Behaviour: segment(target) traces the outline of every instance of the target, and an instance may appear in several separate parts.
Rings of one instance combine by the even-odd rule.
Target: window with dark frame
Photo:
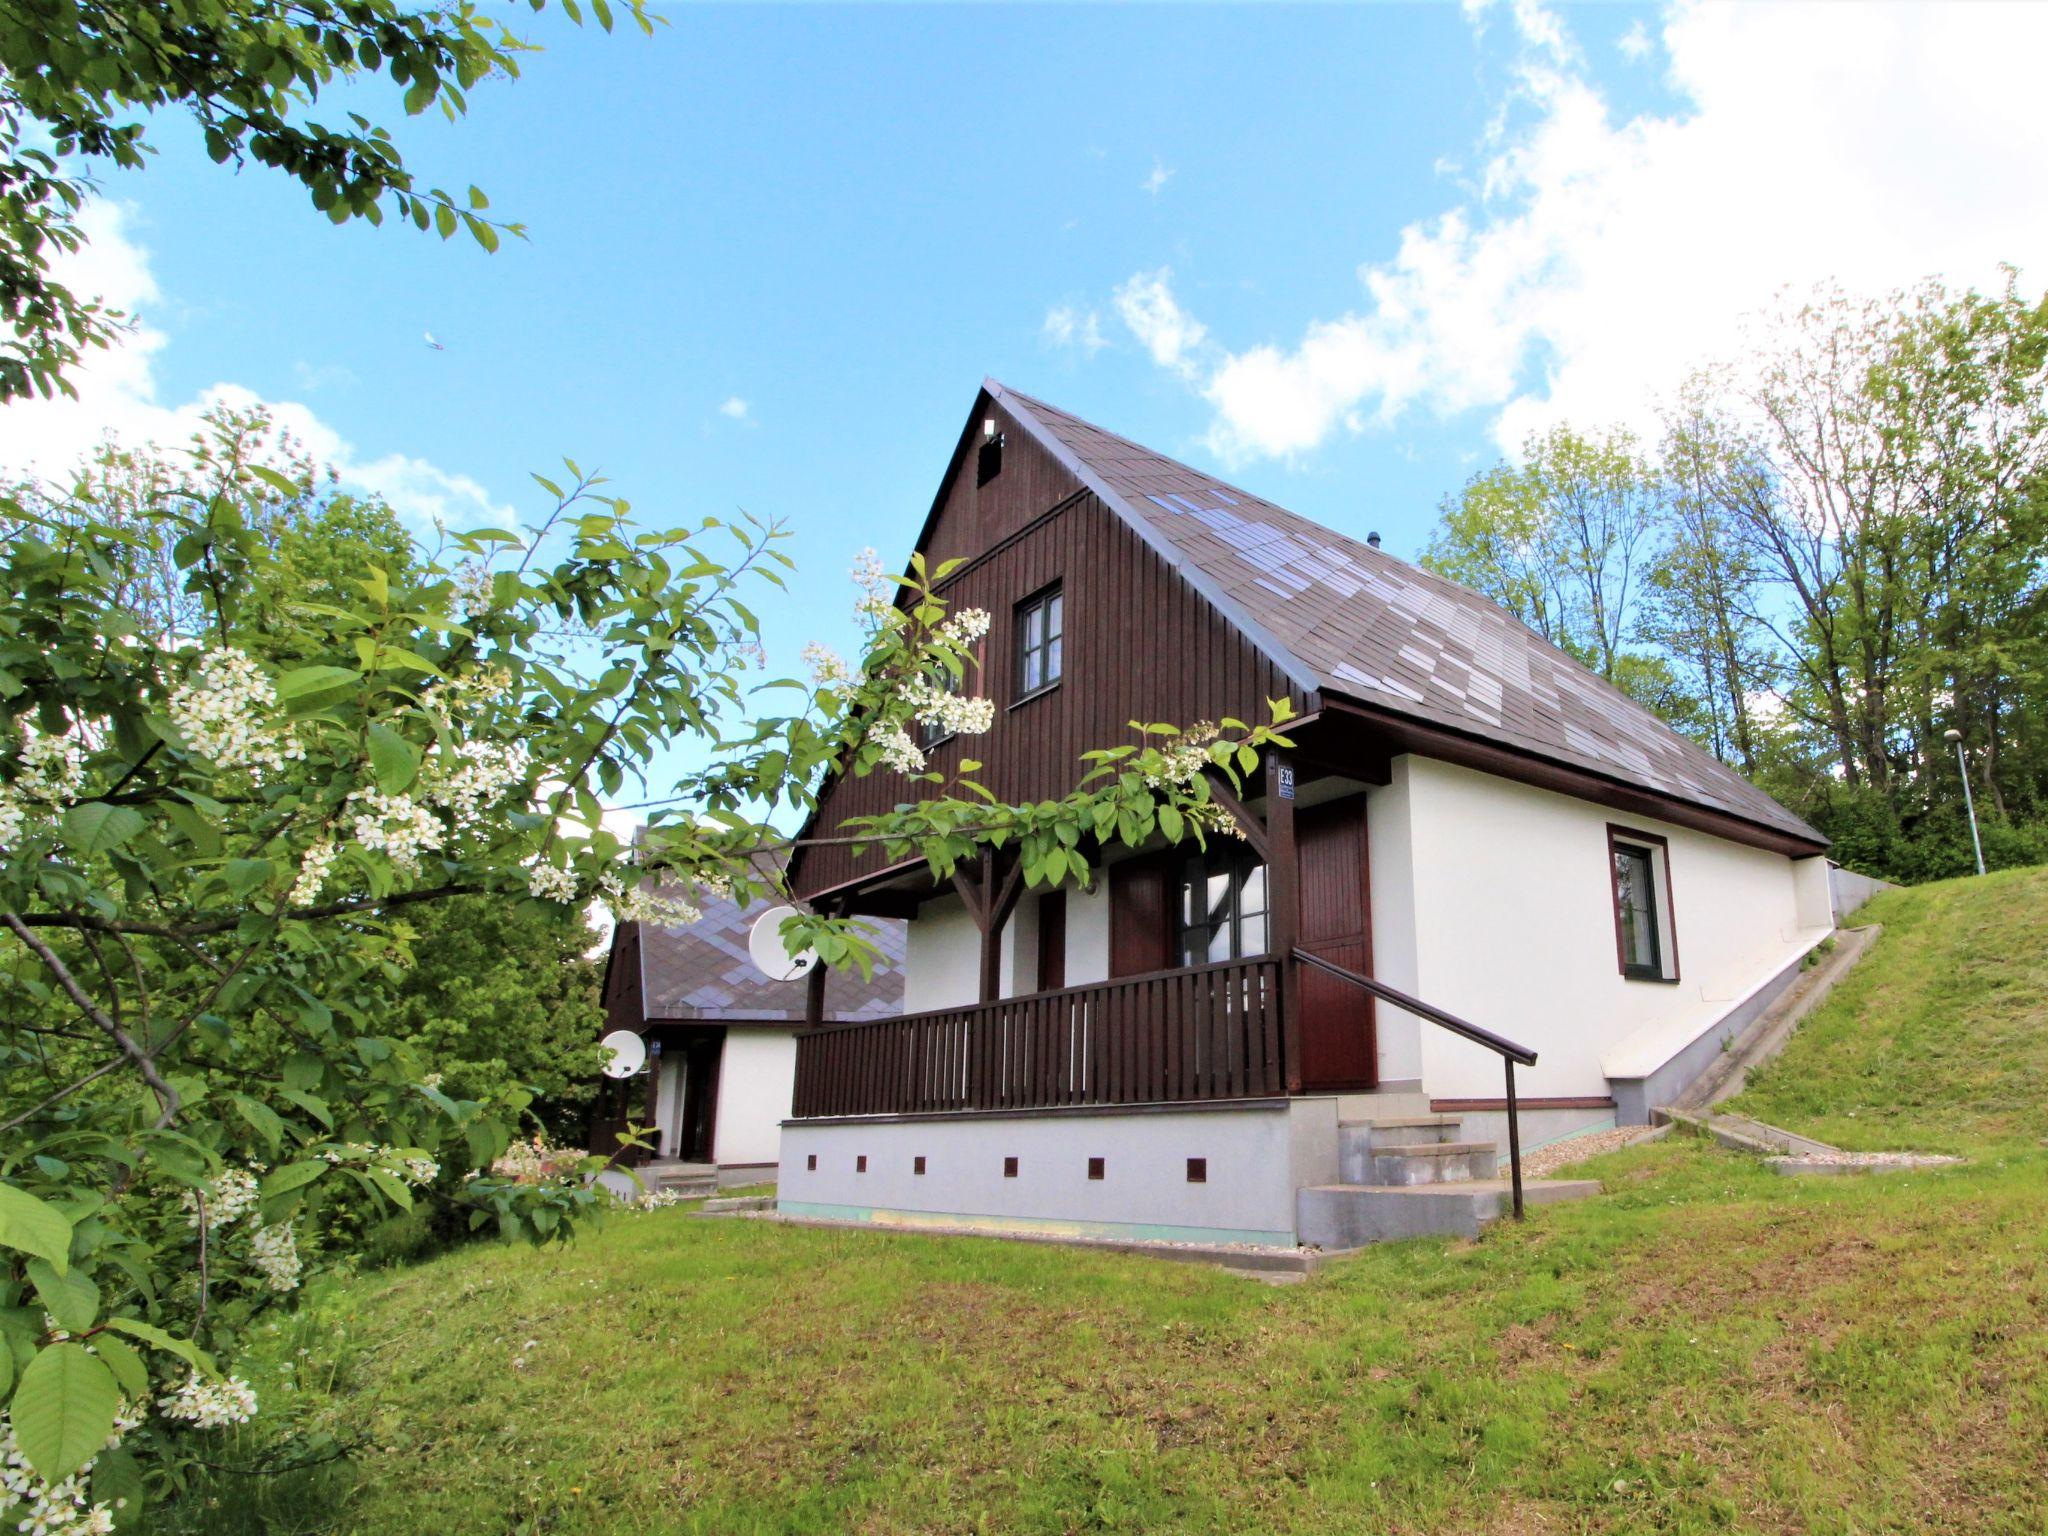
[[[1181,965],[1192,966],[1265,954],[1268,944],[1266,868],[1241,841],[1215,837],[1207,848],[1191,853],[1181,864],[1179,901],[1175,912],[1176,950]]]
[[[1017,697],[1022,699],[1052,686],[1060,680],[1063,668],[1063,599],[1060,587],[1054,585],[1025,600],[1016,609],[1017,655]]]
[[[1662,940],[1660,932],[1661,908],[1657,884],[1655,849],[1616,838],[1612,842],[1618,939],[1622,974],[1633,979],[1665,980]]]

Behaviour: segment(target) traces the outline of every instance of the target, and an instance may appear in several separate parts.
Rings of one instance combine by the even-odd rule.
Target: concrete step
[[[1407,1186],[1492,1180],[1497,1174],[1497,1146],[1490,1142],[1448,1142],[1405,1146],[1373,1151],[1370,1160],[1371,1177],[1363,1182],[1373,1185],[1394,1185]]]
[[[1512,1211],[1511,1181],[1498,1178],[1457,1183],[1401,1186],[1350,1184],[1305,1187],[1297,1192],[1297,1230],[1300,1243],[1328,1251],[1356,1248],[1375,1242],[1430,1235],[1474,1236],[1484,1224]],[[1601,1191],[1596,1180],[1528,1180],[1524,1188],[1525,1205],[1536,1206],[1588,1197]]]
[[[649,1193],[675,1192],[689,1199],[717,1194],[718,1178],[716,1164],[658,1160],[643,1165],[636,1171]]]
[[[775,1209],[776,1199],[774,1195],[753,1195],[749,1196],[731,1196],[706,1199],[701,1213],[705,1215],[723,1215],[749,1211],[762,1211]]]
[[[1438,1144],[1459,1141],[1463,1123],[1459,1117],[1444,1115],[1415,1116],[1385,1117],[1358,1123],[1365,1133],[1373,1151],[1416,1145]]]

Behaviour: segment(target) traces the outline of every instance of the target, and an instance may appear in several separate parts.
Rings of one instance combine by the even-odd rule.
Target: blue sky
[[[1653,433],[1655,403],[1690,366],[1737,345],[1740,321],[1779,289],[1834,278],[1871,291],[1934,273],[1983,282],[2000,259],[2028,265],[2048,227],[2028,188],[2047,148],[2024,69],[2042,53],[2038,13],[1964,9],[1565,7],[1496,7],[674,8],[657,34],[579,32],[554,16],[518,23],[544,46],[517,83],[479,87],[466,122],[401,124],[407,156],[433,181],[484,186],[497,213],[531,228],[494,256],[397,228],[336,230],[271,176],[219,172],[172,121],[147,172],[109,177],[90,271],[143,316],[131,355],[100,364],[81,404],[0,412],[0,461],[47,463],[100,431],[173,433],[209,397],[259,398],[408,513],[470,523],[537,508],[525,475],[570,455],[603,468],[650,522],[748,510],[790,523],[803,571],[795,596],[768,612],[774,660],[792,669],[805,639],[850,643],[848,565],[865,544],[894,564],[907,550],[977,384],[988,373],[1355,534],[1378,528],[1396,554],[1419,552],[1441,496],[1532,428],[1557,419],[1623,419]]]

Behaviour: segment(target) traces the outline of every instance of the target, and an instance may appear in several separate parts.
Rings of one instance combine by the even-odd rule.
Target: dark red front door
[[[1365,796],[1354,797],[1297,813],[1297,831],[1301,892],[1300,946],[1305,950],[1361,974],[1371,975],[1370,911]],[[1352,984],[1307,966],[1296,967],[1303,1088],[1312,1092],[1367,1090],[1378,1083],[1373,998]]]

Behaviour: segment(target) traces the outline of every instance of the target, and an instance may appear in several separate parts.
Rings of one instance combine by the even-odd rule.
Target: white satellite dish
[[[603,1037],[600,1044],[608,1053],[608,1058],[602,1069],[606,1076],[616,1079],[630,1078],[641,1069],[647,1058],[647,1050],[644,1038],[631,1030],[616,1030]]]
[[[781,932],[783,924],[791,918],[802,915],[795,907],[784,905],[765,910],[754,922],[750,930],[748,945],[752,962],[763,975],[772,981],[785,982],[802,978],[817,964],[815,951],[805,950],[792,957],[786,949]]]

